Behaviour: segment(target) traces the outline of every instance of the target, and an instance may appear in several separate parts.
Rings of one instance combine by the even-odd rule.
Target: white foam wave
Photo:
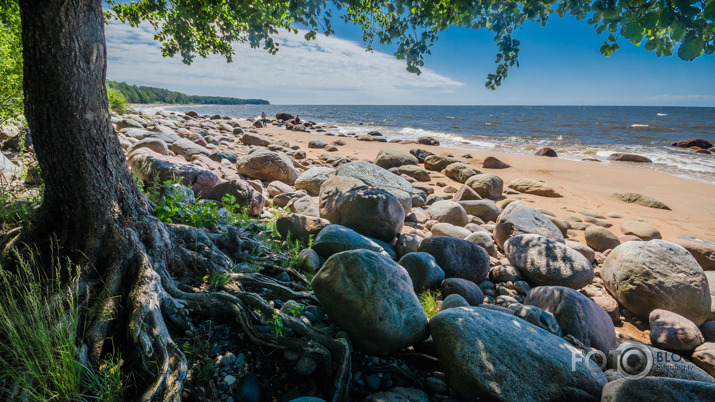
[[[660,116],[668,116],[668,114],[664,113],[658,113],[655,115]]]
[[[649,127],[649,125],[647,124],[633,124],[630,126],[636,128],[641,127]]]

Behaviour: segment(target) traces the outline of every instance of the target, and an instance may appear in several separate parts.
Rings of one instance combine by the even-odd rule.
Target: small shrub
[[[124,95],[119,91],[114,89],[107,86],[107,92],[109,108],[112,111],[114,111],[120,114],[125,114],[127,111],[127,101]]]

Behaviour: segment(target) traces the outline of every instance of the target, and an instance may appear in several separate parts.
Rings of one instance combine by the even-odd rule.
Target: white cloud
[[[397,60],[391,55],[378,52],[370,53],[359,43],[335,37],[318,36],[317,40],[305,41],[302,31],[296,35],[285,33],[279,34],[280,51],[272,56],[262,49],[252,49],[247,45],[239,44],[235,46],[236,54],[232,63],[227,63],[220,55],[197,60],[190,66],[182,64],[180,58],[163,58],[150,26],[144,25],[134,28],[116,21],[110,21],[106,29],[108,53],[108,79],[188,91],[195,94],[267,98],[273,103],[332,104],[396,104],[434,103],[434,97],[447,98],[464,84],[426,69],[418,76],[405,71],[405,62]]]

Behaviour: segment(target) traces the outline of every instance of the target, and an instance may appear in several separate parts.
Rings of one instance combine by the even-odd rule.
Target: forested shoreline
[[[126,99],[127,103],[137,103],[141,104],[158,103],[181,104],[208,104],[237,105],[248,104],[267,105],[271,103],[263,99],[246,99],[230,97],[189,95],[183,93],[161,88],[153,87],[132,85],[125,82],[119,82],[107,80],[107,86],[112,89],[119,91]]]

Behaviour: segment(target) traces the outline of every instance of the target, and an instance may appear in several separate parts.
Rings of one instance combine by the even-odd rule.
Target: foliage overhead
[[[189,104],[211,104],[232,105],[255,104],[269,104],[268,101],[261,99],[244,99],[229,97],[187,95],[182,93],[161,88],[131,85],[124,82],[117,82],[108,80],[107,83],[108,88],[118,91],[129,103],[147,104],[152,103]]]
[[[11,0],[0,0],[0,126],[4,121],[15,119],[23,110],[23,93],[22,89],[23,73],[21,29],[19,7],[17,1]]]
[[[254,48],[261,47],[274,54],[279,48],[276,36],[281,28],[297,33],[297,27],[307,27],[306,40],[314,39],[319,32],[328,35],[334,33],[331,23],[336,17],[354,23],[363,28],[363,40],[370,51],[375,42],[396,45],[395,57],[406,62],[408,72],[419,73],[424,64],[424,56],[438,39],[440,33],[451,27],[485,29],[493,33],[497,47],[495,72],[488,75],[486,86],[494,90],[507,75],[509,68],[518,64],[519,41],[516,37],[517,31],[529,20],[544,26],[554,14],[560,17],[570,14],[594,27],[597,33],[610,33],[599,50],[606,56],[619,49],[618,39],[622,37],[657,54],[669,56],[676,50],[681,59],[690,61],[704,54],[712,54],[715,50],[715,0],[484,0],[480,1],[456,0],[425,1],[409,0],[328,0],[238,1],[208,0],[198,2],[187,0],[139,0],[129,3],[109,1],[111,8],[107,15],[135,25],[147,20],[156,30],[155,39],[162,43],[162,51],[165,56],[180,55],[185,63],[191,63],[196,56],[206,57],[210,53],[222,54],[229,62],[234,55],[233,42],[248,43]]]

